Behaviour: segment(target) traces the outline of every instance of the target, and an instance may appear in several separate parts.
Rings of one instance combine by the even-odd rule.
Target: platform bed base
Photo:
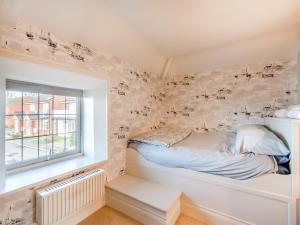
[[[240,181],[218,176],[193,171],[179,168],[169,168],[155,164],[146,160],[133,149],[127,149],[127,163],[126,170],[128,174],[148,180],[171,188],[182,192],[183,196],[181,200],[181,209],[183,213],[193,217],[207,224],[220,225],[297,225],[297,206],[299,194],[299,121],[275,119],[269,119],[265,122],[271,129],[283,137],[287,142],[291,151],[291,161],[292,175],[281,175],[273,174],[265,175],[246,181]]]

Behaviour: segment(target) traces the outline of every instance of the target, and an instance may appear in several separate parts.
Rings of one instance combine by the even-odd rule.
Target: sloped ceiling
[[[164,63],[169,58],[175,58],[173,69],[180,71],[188,70],[187,65],[180,65],[189,58],[196,56],[192,61],[197,61],[198,55],[237,44],[254,40],[263,39],[267,42],[269,37],[273,38],[286,33],[286,37],[279,42],[273,42],[274,46],[282,42],[287,43],[300,41],[300,0],[294,0],[156,0],[54,0],[0,0],[1,4],[0,19],[4,22],[21,22],[30,23],[48,29],[60,37],[70,41],[79,41],[95,49],[108,52],[138,64],[156,73],[160,73]]]

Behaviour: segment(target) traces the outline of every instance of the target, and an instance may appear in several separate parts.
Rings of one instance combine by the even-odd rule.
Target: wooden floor
[[[106,206],[105,206],[77,225],[142,225],[138,221],[134,220],[123,214],[113,209]],[[191,218],[184,215],[181,215],[176,223],[176,225],[205,225]]]

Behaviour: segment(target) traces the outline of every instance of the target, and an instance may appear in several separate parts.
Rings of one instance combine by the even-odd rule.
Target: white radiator
[[[77,212],[81,209],[98,200],[104,198],[105,188],[105,177],[104,170],[96,169],[73,177],[62,181],[37,191],[36,198],[36,219],[39,225],[51,225],[58,224],[66,218],[72,215]]]

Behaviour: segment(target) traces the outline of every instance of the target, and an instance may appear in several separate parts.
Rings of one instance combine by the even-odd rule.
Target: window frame
[[[25,114],[26,115],[36,115],[38,118],[38,131],[40,128],[40,116],[42,115],[55,116],[54,112],[50,113],[51,110],[49,106],[49,114],[40,113],[40,94],[48,94],[53,96],[58,95],[65,96],[65,105],[66,103],[66,97],[76,97],[76,125],[74,133],[76,134],[75,150],[70,151],[66,151],[59,153],[53,154],[53,148],[51,150],[52,154],[47,154],[44,156],[33,159],[22,161],[24,160],[11,164],[7,164],[5,159],[5,167],[7,171],[15,170],[26,167],[30,167],[34,165],[42,166],[44,163],[48,163],[52,161],[61,160],[67,158],[79,156],[83,155],[83,151],[82,146],[83,146],[82,135],[83,135],[82,128],[82,106],[83,90],[66,88],[55,86],[50,86],[36,83],[32,83],[20,81],[16,80],[6,79],[6,87],[5,91],[17,91],[22,93],[22,100],[21,104],[22,110],[22,121]],[[37,105],[38,109],[37,113],[24,114],[23,94],[24,92],[33,93],[37,93],[38,95]],[[64,135],[68,134],[67,129],[67,122],[66,122],[68,115],[75,115],[73,114],[68,114],[66,108],[65,109],[64,117],[65,123],[65,128]],[[49,135],[42,135],[38,134],[33,136],[29,138],[38,138],[45,136],[51,136]],[[22,140],[22,149],[23,147],[23,139],[24,141],[23,130],[21,138],[10,139],[15,140],[19,139]],[[7,116],[15,116],[12,114],[5,114],[5,121]],[[52,148],[53,146],[53,136],[56,135],[52,133]],[[64,144],[66,144],[66,135],[64,138]],[[38,156],[40,149],[38,145]],[[5,109],[7,106],[5,100]],[[53,122],[53,116],[52,119]],[[6,143],[6,137],[5,140]]]

